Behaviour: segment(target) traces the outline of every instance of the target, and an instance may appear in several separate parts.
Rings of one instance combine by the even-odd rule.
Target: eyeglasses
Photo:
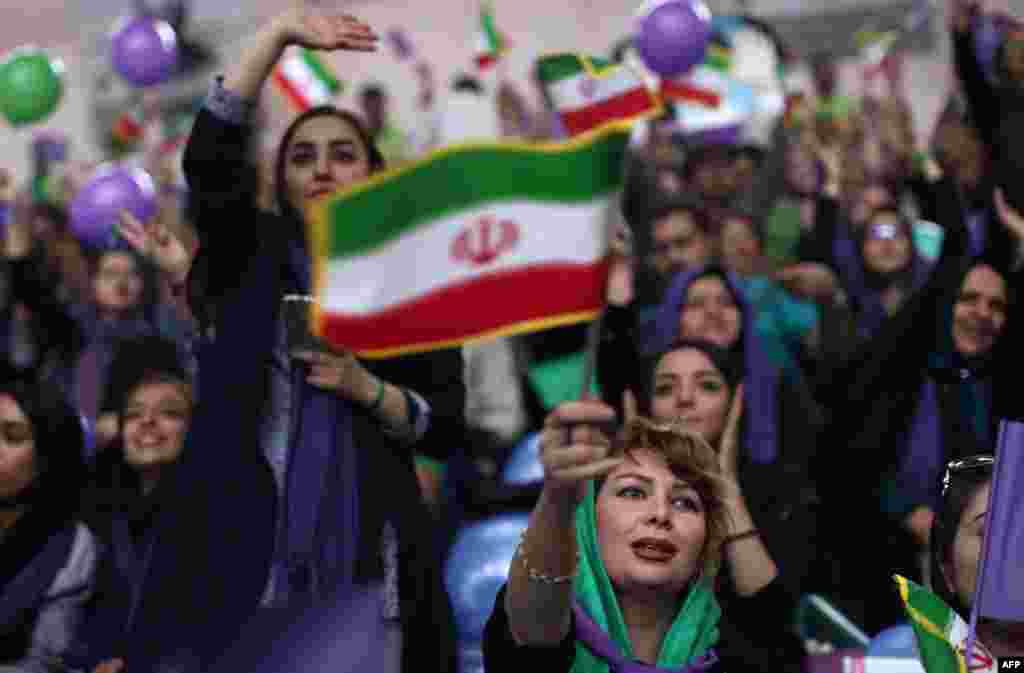
[[[951,461],[947,464],[942,483],[942,496],[945,496],[951,484],[953,476],[969,470],[974,470],[984,468],[991,468],[994,464],[994,458],[992,455],[982,454]]]

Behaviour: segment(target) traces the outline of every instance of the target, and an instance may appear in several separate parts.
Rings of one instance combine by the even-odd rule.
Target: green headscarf
[[[601,627],[627,658],[634,659],[631,641],[612,585],[601,559],[597,537],[595,488],[592,481],[587,488],[587,493],[576,512],[576,534],[580,556],[578,572],[574,585],[575,599],[595,623]],[[721,610],[711,586],[711,578],[701,577],[692,586],[672,625],[663,641],[656,665],[660,667],[681,667],[703,655],[718,642]],[[609,665],[577,640],[576,657],[570,673],[608,673]]]

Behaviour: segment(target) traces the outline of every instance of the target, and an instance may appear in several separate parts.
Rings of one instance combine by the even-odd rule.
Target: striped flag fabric
[[[710,108],[718,108],[727,94],[729,78],[716,68],[708,65],[696,67],[691,73],[674,78],[666,78],[661,81],[660,94],[664,100],[691,103]]]
[[[456,346],[472,340],[521,333],[592,320],[603,307],[608,263],[607,230],[623,179],[623,162],[629,139],[629,125],[618,122],[560,144],[468,144],[440,149],[415,163],[375,177],[357,187],[318,199],[306,212],[314,261],[315,297],[312,320],[316,333],[333,345],[368,358],[381,358]]]
[[[704,138],[706,142],[733,144],[739,141],[746,125],[752,120],[757,109],[756,92],[752,87],[705,66],[697,66],[687,80],[693,86],[689,96],[683,97],[678,95],[678,88],[674,92],[671,87],[679,85],[662,82],[662,94],[666,97],[675,96],[674,104],[677,123],[686,134]],[[703,92],[703,98],[697,97],[694,92]]]
[[[920,659],[927,673],[997,673],[997,663],[994,657],[976,642],[972,648],[971,665],[967,666],[964,654],[969,629],[967,623],[939,597],[927,589],[897,574],[895,579],[907,615],[914,631]]]
[[[663,107],[657,95],[648,90],[640,76],[628,66],[574,53],[559,53],[542,57],[537,63],[537,73],[551,105],[557,112],[564,128],[570,136],[578,135],[610,122],[625,121],[629,122],[661,114]]]
[[[330,66],[312,50],[300,47],[291,49],[283,56],[274,70],[272,78],[275,85],[285,98],[300,112],[319,105],[330,103],[334,97],[341,93],[343,88],[342,83],[336,76]]]
[[[481,5],[475,45],[475,61],[479,70],[483,71],[488,69],[497,63],[507,48],[507,42],[504,36],[498,31],[494,18],[493,8],[490,3],[485,2]]]
[[[1005,420],[1001,424],[986,524],[984,552],[980,566],[975,604],[980,617],[1015,622],[1024,622],[1024,422]]]

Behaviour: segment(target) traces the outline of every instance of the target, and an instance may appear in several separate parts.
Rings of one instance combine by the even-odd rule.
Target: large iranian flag
[[[307,211],[315,262],[315,296],[313,321],[317,332],[330,343],[365,357],[386,357],[455,346],[474,339],[519,333],[594,319],[604,305],[609,218],[623,179],[623,160],[629,137],[628,124],[614,124],[567,142],[544,145],[490,144],[457,146],[436,151],[419,162],[375,178],[351,190],[319,199]]]
[[[971,664],[967,666],[964,655],[968,631],[968,624],[939,597],[927,589],[897,574],[894,578],[897,583],[904,607],[914,631],[920,659],[927,673],[966,673],[970,672],[997,673],[997,662],[981,643],[975,641],[972,649]]]
[[[569,135],[576,135],[613,121],[631,121],[659,114],[664,110],[657,96],[648,90],[640,76],[628,66],[572,53],[560,53],[543,57],[537,61],[537,72],[550,102],[559,115],[562,123]]]

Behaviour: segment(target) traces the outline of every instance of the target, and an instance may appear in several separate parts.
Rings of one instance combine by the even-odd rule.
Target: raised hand
[[[118,234],[137,252],[151,261],[162,271],[172,277],[175,282],[181,283],[187,278],[192,262],[191,256],[180,239],[176,236],[156,216],[146,223],[142,223],[128,211],[121,211]]]
[[[306,350],[293,353],[295,359],[305,362],[310,367],[306,382],[316,387],[333,392],[346,399],[369,405],[375,400],[377,389],[377,382],[350,351],[338,353],[321,350]]]
[[[1004,194],[1001,188],[996,188],[994,196],[994,200],[999,217],[1006,228],[1016,237],[1018,241],[1024,242],[1024,216],[1012,207],[1006,202]]]
[[[790,292],[813,301],[826,300],[834,296],[839,287],[839,283],[833,271],[823,264],[811,262],[802,262],[787,267],[776,272],[775,276]]]
[[[606,475],[622,462],[622,458],[609,458],[611,446],[611,434],[607,429],[615,420],[615,410],[600,402],[587,400],[563,403],[554,409],[545,420],[540,446],[541,459],[544,467],[544,489],[552,496],[578,502],[584,492],[582,488],[587,481]]]
[[[275,27],[285,46],[290,45],[297,45],[312,49],[330,51],[340,50],[363,51],[376,51],[379,37],[367,24],[350,15],[333,15],[309,9],[302,1],[296,1],[290,9],[276,18],[274,22]]]

